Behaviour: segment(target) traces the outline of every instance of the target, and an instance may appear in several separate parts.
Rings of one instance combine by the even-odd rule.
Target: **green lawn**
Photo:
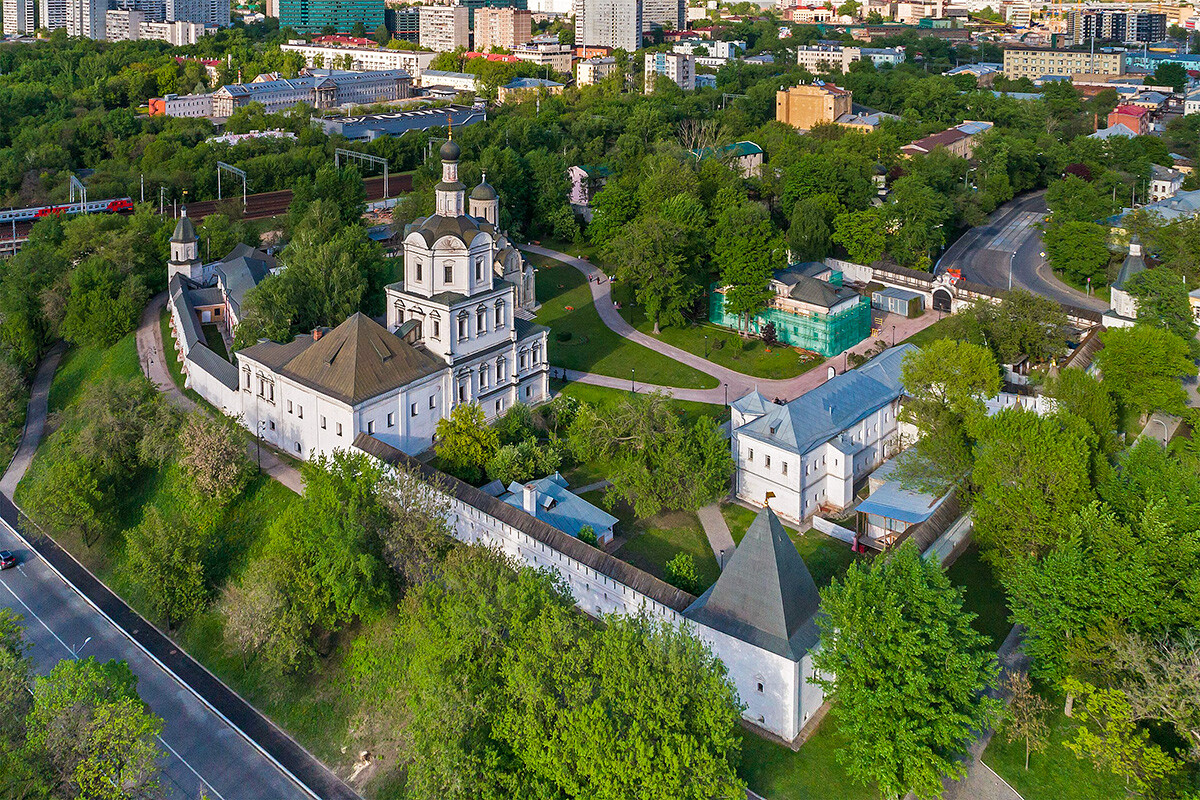
[[[1087,286],[1086,281],[1078,281],[1071,277],[1061,270],[1053,270],[1053,275],[1068,286],[1082,293],[1087,293]],[[1110,301],[1111,291],[1109,285],[1104,283],[1093,280],[1092,285],[1092,295],[1104,301]]]
[[[110,348],[94,346],[74,346],[68,350],[59,366],[49,392],[49,408],[51,412],[61,410],[78,398],[86,384],[101,379],[106,376],[128,379],[141,374],[137,352],[135,334],[131,333]]]
[[[855,559],[863,556],[856,556],[847,545],[812,529],[802,533],[785,525],[785,529],[804,561],[818,588],[829,584],[833,578],[843,576]],[[736,543],[740,543],[746,531],[758,513],[738,504],[724,503],[721,509]]]
[[[946,316],[941,319],[903,340],[900,344],[909,343],[919,346],[924,346],[936,340],[947,337],[947,329],[951,323],[949,322],[950,316]],[[925,313],[930,314],[935,314],[940,313],[928,309]]]
[[[714,388],[719,385],[716,379],[643,346],[631,342],[619,336],[604,325],[595,309],[586,278],[572,266],[530,254],[529,259],[537,265],[537,298],[542,305],[535,322],[551,328],[549,343],[550,362],[556,366],[626,379],[636,370],[636,380],[666,386],[685,388]],[[560,342],[557,336],[570,333],[570,340]]]
[[[205,338],[205,343],[210,349],[224,360],[229,361],[229,355],[218,324],[201,325]]]
[[[627,542],[614,554],[619,558],[664,580],[666,564],[681,551],[691,554],[696,564],[701,584],[701,591],[715,582],[720,573],[717,562],[698,518],[694,512],[666,512],[647,519],[637,519],[631,507],[619,502],[611,513],[619,519],[615,531],[618,536],[626,536]],[[580,496],[599,508],[604,508],[603,491],[592,491]]]
[[[990,638],[994,649],[998,649],[1012,628],[1006,594],[996,578],[990,565],[981,558],[978,547],[972,544],[954,563],[946,572],[952,583],[965,589],[964,608],[978,616],[972,623],[974,628]]]
[[[852,781],[836,758],[836,753],[846,744],[834,720],[827,717],[809,740],[796,752],[746,731],[742,732],[742,757],[739,773],[750,789],[769,800],[878,800],[878,791]]]
[[[573,382],[567,383],[556,379],[551,381],[551,392],[564,394],[594,405],[601,405],[626,399],[629,393],[624,390]],[[709,416],[720,425],[729,421],[730,415],[727,407],[723,405],[672,399],[671,403],[679,412],[681,421],[689,425],[702,416]]]
[[[1080,759],[1063,745],[1063,741],[1074,738],[1078,723],[1063,716],[1063,699],[1060,695],[1046,695],[1053,705],[1048,720],[1050,732],[1044,752],[1030,754],[1030,770],[1024,770],[1024,743],[1019,741],[1008,743],[1002,733],[996,733],[983,756],[983,761],[1005,780],[1026,800],[1094,800],[1098,798],[1123,798],[1128,796],[1123,781],[1109,774],[1098,771],[1090,761]]]

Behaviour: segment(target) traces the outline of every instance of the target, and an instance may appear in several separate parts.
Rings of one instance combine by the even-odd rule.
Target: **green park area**
[[[595,308],[586,278],[572,266],[531,254],[530,258],[537,266],[537,297],[541,307],[535,321],[550,328],[549,357],[553,366],[625,379],[635,377],[639,381],[682,388],[714,388],[719,385],[716,379],[650,349],[624,339],[605,326]]]

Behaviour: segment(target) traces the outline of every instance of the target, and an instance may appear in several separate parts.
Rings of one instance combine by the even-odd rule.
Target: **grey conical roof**
[[[486,174],[479,184],[472,191],[469,199],[485,201],[489,201],[498,199],[498,195],[495,189],[491,185],[486,182]]]
[[[197,237],[195,229],[191,220],[187,215],[186,207],[184,207],[178,221],[170,242],[179,243],[192,243],[197,241]]]
[[[687,618],[793,660],[798,660],[817,643],[820,634],[814,621],[821,602],[816,586],[804,562],[774,512],[767,508],[758,514],[715,584],[684,612]]]

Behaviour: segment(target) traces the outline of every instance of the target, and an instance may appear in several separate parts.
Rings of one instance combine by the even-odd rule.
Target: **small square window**
[[[373,434],[375,431],[375,424],[373,420],[368,422],[367,429],[368,434]]]
[[[303,407],[301,406],[297,406],[297,414],[298,418],[303,419]]]
[[[293,413],[293,406],[292,401],[289,400],[287,403],[287,411],[289,414]]]
[[[320,428],[324,431],[327,427],[327,423],[326,418],[323,414],[320,418]]]
[[[431,410],[435,408],[435,397],[431,394],[428,401],[428,406]]]
[[[336,435],[340,438],[343,434],[343,428],[342,423],[336,423]]]
[[[299,442],[295,442],[294,445],[294,449],[296,453],[300,453],[301,451],[301,446]]]

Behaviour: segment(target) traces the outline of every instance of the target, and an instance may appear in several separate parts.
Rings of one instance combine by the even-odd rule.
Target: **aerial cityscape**
[[[1198,800],[1200,788],[1200,4],[979,0],[0,0],[0,800],[916,800]]]

